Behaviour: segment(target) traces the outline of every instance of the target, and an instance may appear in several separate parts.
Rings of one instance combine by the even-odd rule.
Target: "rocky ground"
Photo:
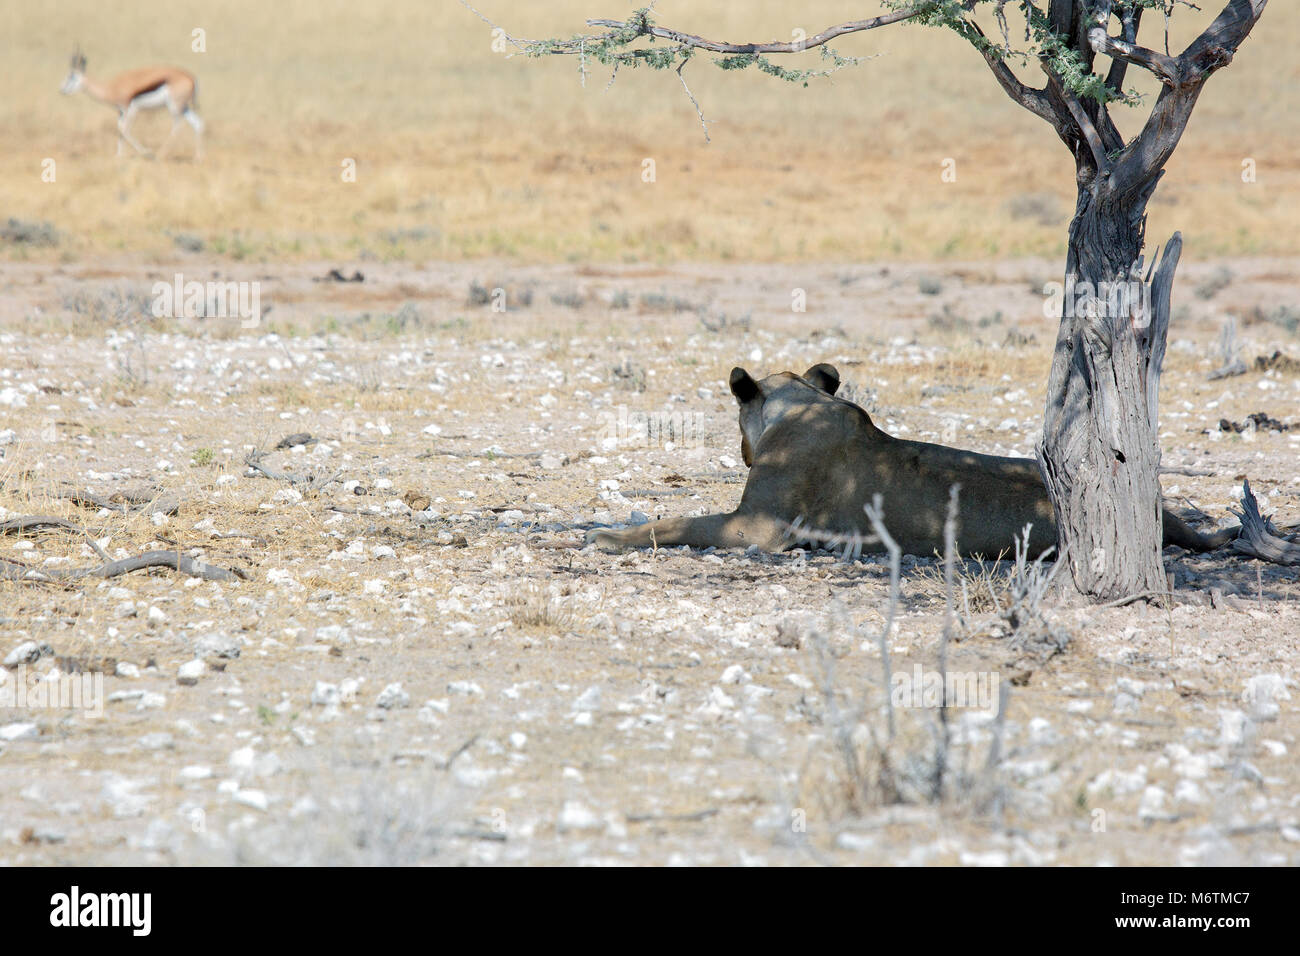
[[[172,265],[0,265],[0,522],[42,514],[75,524],[0,536],[0,565],[44,578],[152,550],[176,551],[238,575],[218,582],[157,568],[101,579],[0,581],[0,692],[28,691],[27,705],[0,709],[0,860],[11,863],[1297,864],[1300,860],[1297,573],[1230,554],[1165,553],[1184,602],[1096,609],[1054,594],[1030,623],[1010,624],[988,592],[1007,598],[1007,567],[960,569],[946,665],[980,693],[942,715],[922,694],[887,695],[884,669],[924,682],[936,673],[947,614],[942,569],[932,559],[904,559],[896,617],[887,637],[889,562],[798,551],[775,556],[666,549],[612,556],[576,546],[588,526],[731,508],[745,482],[727,373],[737,363],[760,375],[828,360],[887,432],[1002,454],[1032,454],[1053,331],[1041,305],[1052,262],[926,266],[593,268],[383,264],[315,267],[220,263],[196,257]],[[1227,524],[1244,475],[1278,522],[1300,521],[1300,379],[1274,352],[1300,358],[1293,311],[1300,275],[1295,261],[1253,260],[1182,267],[1161,397],[1166,495]],[[150,318],[151,284],[179,273],[260,283],[263,322]],[[101,696],[85,707],[40,706],[31,695],[83,680]],[[1247,372],[1209,382],[1228,318]]]

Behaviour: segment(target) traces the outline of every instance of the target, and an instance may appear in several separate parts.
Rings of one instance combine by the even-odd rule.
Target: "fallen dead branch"
[[[267,478],[278,481],[283,481],[293,486],[303,488],[310,491],[318,491],[342,477],[343,471],[338,471],[327,477],[325,473],[316,474],[308,473],[300,475],[284,472],[277,472],[261,464],[261,460],[266,456],[266,452],[254,451],[245,457],[244,462],[247,466]]]
[[[98,495],[87,490],[60,491],[54,493],[54,497],[60,500],[66,500],[83,507],[91,507],[125,514],[146,511],[150,513],[160,512],[168,516],[178,514],[180,503],[174,496],[164,495],[157,489],[134,489],[114,493],[107,497]]]
[[[0,535],[49,530],[65,530],[83,536],[90,547],[102,558],[106,561],[110,560],[109,556],[90,532],[66,520],[51,516],[31,515],[10,519],[0,523]]]
[[[8,559],[0,559],[0,579],[34,583],[65,583],[89,577],[108,579],[139,570],[157,567],[170,568],[188,576],[210,581],[233,582],[247,577],[241,572],[220,567],[173,551],[148,551],[132,557],[108,561],[98,567],[73,569],[40,569]]]
[[[711,818],[720,813],[720,808],[713,807],[693,812],[670,814],[655,814],[651,813],[637,814],[627,814],[625,818],[630,823],[678,823],[701,822]]]
[[[72,523],[58,517],[38,515],[27,515],[0,522],[0,535],[56,529],[64,529],[81,533],[89,533]]]
[[[1251,491],[1248,479],[1243,481],[1242,508],[1241,512],[1231,511],[1241,520],[1241,530],[1233,545],[1234,550],[1252,557],[1285,566],[1300,566],[1300,545],[1282,536],[1269,518],[1261,515],[1257,500]]]
[[[523,459],[538,460],[543,457],[543,452],[510,453],[506,452],[464,452],[444,449],[420,453],[415,456],[416,460],[426,460],[437,457],[449,457],[465,459]]]

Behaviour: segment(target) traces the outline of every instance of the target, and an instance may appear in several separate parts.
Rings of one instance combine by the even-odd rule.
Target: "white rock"
[[[234,659],[239,657],[241,652],[241,645],[239,639],[224,633],[211,633],[200,637],[195,644],[195,650],[196,656],[204,659],[211,658]]]
[[[1164,815],[1165,809],[1166,792],[1158,786],[1148,786],[1143,792],[1139,805],[1138,812],[1139,819],[1150,820]]]
[[[262,811],[268,810],[269,802],[267,795],[262,790],[248,789],[238,789],[233,796],[234,802]]]
[[[1174,772],[1180,776],[1189,780],[1202,780],[1208,777],[1211,764],[1208,755],[1188,753],[1175,761],[1173,767]]]
[[[1085,788],[1090,796],[1108,791],[1115,795],[1120,796],[1135,792],[1146,785],[1147,777],[1147,769],[1145,765],[1139,765],[1134,771],[1127,771],[1109,768],[1099,773]]]
[[[1269,673],[1252,676],[1247,680],[1243,692],[1242,699],[1249,709],[1252,719],[1259,721],[1270,721],[1276,719],[1280,711],[1279,701],[1291,700],[1291,695],[1287,688],[1285,679],[1279,674]]]
[[[1176,802],[1196,804],[1204,803],[1206,798],[1198,784],[1190,779],[1179,780],[1174,790],[1173,798]]]
[[[410,695],[404,691],[400,682],[396,682],[388,685],[382,690],[376,701],[376,706],[384,710],[399,708],[405,708],[410,706]]]
[[[178,683],[188,686],[196,685],[206,671],[206,663],[201,659],[194,659],[178,667],[177,678]]]
[[[1118,714],[1134,712],[1138,710],[1140,705],[1138,699],[1127,693],[1121,692],[1116,694],[1114,702],[1114,711]]]
[[[448,693],[470,696],[481,696],[484,692],[480,685],[471,681],[457,681],[448,683],[447,687]]]
[[[1005,867],[1009,865],[1010,861],[1009,855],[1004,851],[993,850],[984,852],[974,852],[964,851],[960,853],[959,857],[961,865],[977,867]]]
[[[11,387],[0,389],[0,405],[6,406],[10,408],[22,408],[27,406],[27,399],[18,389]]]
[[[338,706],[341,701],[341,696],[337,685],[320,681],[317,681],[312,691],[310,698],[311,704],[317,706]]]
[[[1244,740],[1248,730],[1249,719],[1243,711],[1234,709],[1221,709],[1217,710],[1220,718],[1220,743],[1225,747],[1232,747],[1240,745]]]
[[[135,792],[143,786],[143,782],[133,781],[116,774],[110,774],[106,778],[101,791],[101,800],[109,805],[115,818],[124,818],[140,816],[153,798],[148,795]]]
[[[118,677],[131,679],[140,677],[140,670],[138,666],[132,663],[124,661],[119,661],[116,666],[115,672]]]
[[[557,828],[560,832],[577,831],[589,831],[602,829],[604,824],[600,817],[586,805],[576,801],[565,801],[557,822]]]
[[[39,729],[37,723],[25,722],[11,723],[0,727],[0,740],[9,742],[24,739],[33,738],[39,736]]]
[[[1052,728],[1050,721],[1041,717],[1034,717],[1029,724],[1029,735],[1031,743],[1039,745],[1051,745],[1057,741],[1058,736]]]
[[[319,814],[319,806],[312,796],[306,795],[295,802],[289,813],[290,819],[296,819],[306,816],[315,816]]]
[[[736,702],[721,687],[713,686],[710,691],[706,707],[715,708],[718,710],[729,710],[734,708]]]
[[[1121,677],[1116,680],[1116,687],[1119,692],[1126,693],[1136,698],[1142,697],[1148,687],[1144,682],[1127,678]]]
[[[726,668],[722,674],[720,680],[722,684],[731,685],[745,683],[750,679],[742,666],[738,664],[733,664]]]
[[[5,658],[2,665],[6,668],[11,669],[24,664],[35,663],[44,653],[48,653],[48,644],[43,652],[42,646],[34,641],[28,641],[17,645]]]
[[[602,694],[601,688],[597,685],[593,685],[586,690],[574,701],[572,709],[576,712],[598,710],[601,704]]]
[[[178,773],[178,777],[183,780],[190,781],[197,781],[207,779],[211,777],[213,772],[211,767],[203,765],[189,765],[182,768]]]

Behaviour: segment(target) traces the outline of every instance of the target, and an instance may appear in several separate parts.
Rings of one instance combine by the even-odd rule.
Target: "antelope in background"
[[[138,111],[165,107],[172,116],[172,127],[157,155],[162,155],[182,119],[190,124],[195,134],[195,160],[201,159],[201,137],[204,125],[195,111],[197,87],[195,78],[183,69],[163,66],[138,68],[126,71],[103,83],[98,83],[85,76],[86,58],[79,48],[71,57],[71,69],[61,88],[62,94],[71,94],[83,89],[93,98],[116,108],[119,113],[117,155],[121,155],[124,140],[142,154],[149,154],[129,133],[129,125]]]

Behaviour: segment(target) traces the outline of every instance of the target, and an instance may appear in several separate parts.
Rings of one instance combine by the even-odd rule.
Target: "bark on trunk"
[[[1169,319],[1169,293],[1181,248],[1179,233],[1170,240],[1158,268],[1141,274],[1145,205],[1155,185],[1120,195],[1082,175],[1076,213],[1070,228],[1063,313],[1051,370],[1039,461],[1057,518],[1059,558],[1064,560],[1080,593],[1100,602],[1167,588],[1161,555],[1161,499],[1159,482],[1158,385]]]

